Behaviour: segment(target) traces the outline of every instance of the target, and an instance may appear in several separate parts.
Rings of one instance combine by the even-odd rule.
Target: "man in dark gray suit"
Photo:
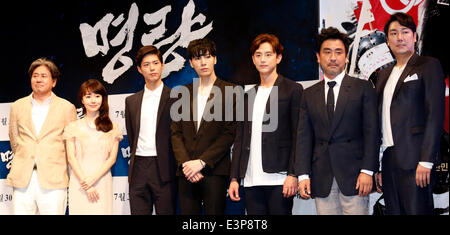
[[[179,206],[181,215],[225,215],[226,203],[226,189],[230,166],[230,153],[235,135],[236,124],[234,119],[229,120],[226,115],[229,111],[234,112],[236,103],[233,94],[225,91],[230,88],[234,89],[235,85],[217,77],[214,66],[217,62],[216,51],[216,44],[210,39],[204,38],[191,41],[187,48],[187,55],[191,66],[199,77],[194,78],[194,82],[183,87],[177,87],[173,89],[185,90],[189,92],[186,98],[182,96],[177,102],[187,99],[187,110],[189,114],[186,119],[174,120],[171,125],[171,135],[177,167],[176,173],[178,180]],[[182,105],[177,112],[175,103],[172,112],[176,114],[187,112]],[[232,100],[230,107],[226,104],[228,100]]]
[[[297,136],[297,143],[295,167],[298,171],[300,195],[304,198],[315,197],[316,206],[318,214],[368,214],[368,194],[372,191],[373,174],[378,169],[379,135],[376,96],[373,86],[370,82],[346,75],[344,71],[349,44],[348,36],[331,27],[322,30],[318,38],[317,59],[324,73],[324,79],[306,90],[302,98]]]
[[[396,63],[380,72],[377,84],[377,91],[379,103],[379,110],[382,132],[382,173],[377,175],[377,182],[382,185],[386,206],[386,213],[391,214],[433,214],[434,205],[432,192],[435,179],[435,171],[434,166],[440,163],[439,153],[440,149],[440,139],[443,129],[445,106],[445,84],[443,71],[439,61],[433,58],[420,56],[415,53],[415,44],[417,39],[416,26],[411,16],[403,13],[396,13],[386,22],[384,31],[387,36],[388,44],[396,59]]]

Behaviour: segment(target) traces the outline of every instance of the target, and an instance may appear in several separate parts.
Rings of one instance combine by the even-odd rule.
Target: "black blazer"
[[[171,130],[173,148],[177,164],[177,176],[182,176],[182,164],[187,161],[198,159],[202,160],[206,163],[206,167],[201,171],[204,176],[217,175],[221,175],[228,176],[230,165],[230,153],[235,135],[236,121],[226,121],[225,117],[226,111],[225,100],[230,99],[234,100],[233,104],[233,111],[235,108],[236,102],[233,98],[232,94],[228,97],[224,87],[235,87],[236,85],[217,78],[213,86],[221,90],[221,96],[214,96],[212,90],[208,100],[209,103],[214,103],[221,104],[222,108],[221,116],[221,120],[214,120],[209,121],[203,120],[207,111],[205,106],[203,119],[197,133],[197,121],[193,121],[193,115],[198,115],[194,110],[194,105],[197,106],[197,95],[193,91],[193,83],[185,86],[189,91],[189,102],[190,109],[189,120],[172,121]],[[212,106],[209,112],[214,115],[214,106]],[[177,112],[181,113],[182,106]],[[182,101],[183,97],[176,102]]]
[[[175,160],[172,148],[170,132],[170,126],[171,122],[170,111],[171,106],[174,101],[170,96],[171,89],[164,85],[158,109],[156,131],[156,148],[158,156],[157,157],[157,167],[162,181],[167,182],[173,180],[175,176]],[[141,109],[144,90],[142,90],[125,98],[125,118],[127,133],[127,137],[129,142],[131,155],[128,176],[128,181],[130,182],[134,165],[134,161],[140,129]]]
[[[357,179],[362,169],[370,170],[374,172],[378,171],[378,161],[380,141],[379,135],[376,94],[372,84],[367,81],[345,75],[342,81],[332,122],[328,120],[325,97],[325,82],[321,81],[305,90],[300,111],[300,120],[297,133],[296,169],[299,169],[298,175],[308,174],[311,180],[311,190],[312,196],[327,197],[331,189],[333,177],[336,178],[339,188],[344,195],[349,196],[359,194],[355,188]]]
[[[274,87],[278,87],[278,116],[278,121],[276,130],[272,132],[262,132],[262,161],[263,171],[267,173],[287,172],[290,176],[295,174],[294,166],[296,130],[297,130],[300,101],[303,89],[301,85],[289,79],[279,75],[274,84]],[[251,113],[254,103],[254,96],[248,94],[256,94],[258,86],[256,86],[244,94],[244,121],[239,121],[236,133],[236,138],[234,142],[232,164],[230,178],[240,179],[245,177],[249,158],[252,129]],[[270,113],[270,97],[266,104],[266,114]],[[271,120],[267,120],[262,123],[268,125]],[[270,96],[273,94],[274,89],[272,89]]]
[[[440,159],[439,155],[440,147],[440,140],[442,132],[445,115],[445,83],[443,71],[439,61],[433,58],[421,56],[414,54],[410,59],[401,75],[395,88],[390,109],[391,115],[391,123],[397,166],[403,169],[415,169],[419,161],[431,162],[435,164],[440,164]],[[376,87],[378,97],[379,109],[379,114],[382,115],[383,94],[386,83],[393,69],[394,65],[391,66],[379,72],[378,81]],[[405,81],[408,76],[414,76],[417,75],[417,80]]]

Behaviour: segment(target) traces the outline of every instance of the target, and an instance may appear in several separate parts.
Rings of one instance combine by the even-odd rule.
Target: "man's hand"
[[[371,192],[373,184],[372,176],[369,175],[361,172],[358,177],[356,185],[356,189],[359,190],[359,196],[366,196]]]
[[[204,168],[205,164],[202,160],[198,159],[199,160],[193,160],[185,162],[182,166],[183,168],[183,172],[188,180],[198,173]]]
[[[430,177],[431,169],[424,167],[420,164],[418,164],[416,171],[416,183],[419,187],[423,188],[430,184]]]
[[[298,181],[297,177],[291,176],[288,175],[285,180],[283,186],[283,196],[286,198],[296,195],[298,188]]]
[[[375,177],[376,187],[378,193],[382,193],[382,174],[381,172],[379,173],[375,173]]]
[[[305,199],[309,199],[311,194],[310,183],[310,179],[307,179],[300,181],[299,186],[299,192],[301,197]]]
[[[203,179],[204,177],[202,173],[200,172],[199,172],[190,178],[187,179],[192,183],[196,183]]]
[[[228,193],[232,201],[240,201],[239,192],[239,184],[236,179],[232,179],[229,186]]]

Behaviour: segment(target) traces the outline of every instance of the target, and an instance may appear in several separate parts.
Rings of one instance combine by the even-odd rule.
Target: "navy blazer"
[[[390,109],[392,134],[395,148],[396,164],[400,169],[416,169],[419,161],[431,162],[435,164],[440,164],[440,140],[442,133],[445,116],[445,78],[440,63],[436,58],[420,56],[415,53],[410,59],[401,75],[395,88]],[[379,114],[382,115],[383,94],[386,83],[393,69],[394,65],[392,65],[379,72],[376,88],[379,106]],[[411,80],[406,77],[413,77],[418,79]],[[381,115],[379,119],[381,122]]]
[[[308,174],[311,180],[311,190],[312,196],[327,197],[330,192],[334,177],[342,193],[347,196],[359,194],[355,188],[358,177],[362,169],[369,170],[374,172],[378,171],[379,135],[376,94],[372,84],[367,81],[345,75],[340,88],[334,114],[333,120],[328,120],[325,96],[325,82],[321,81],[305,90],[301,105],[299,125],[297,131],[296,169],[299,169],[298,175]]]

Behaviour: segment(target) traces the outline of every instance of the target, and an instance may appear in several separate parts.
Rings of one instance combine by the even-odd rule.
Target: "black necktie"
[[[335,81],[331,81],[327,83],[329,87],[327,97],[327,110],[329,121],[331,122],[333,118],[334,110],[334,95],[333,88],[336,84],[336,82]]]

